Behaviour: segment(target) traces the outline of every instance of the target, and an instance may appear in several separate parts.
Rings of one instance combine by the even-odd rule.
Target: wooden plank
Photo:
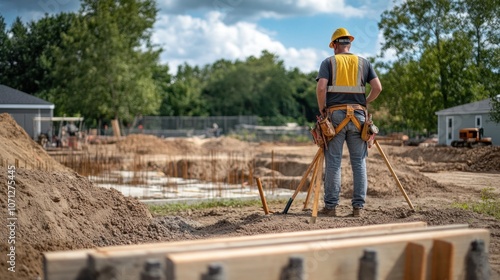
[[[427,224],[424,222],[413,222],[409,223],[402,223],[386,224],[363,226],[361,232],[358,227],[353,227],[281,233],[211,239],[195,240],[161,243],[112,246],[102,248],[66,251],[47,252],[43,253],[45,280],[64,280],[79,279],[78,275],[89,269],[88,260],[90,254],[93,253],[94,257],[102,259],[102,256],[106,256],[110,259],[115,258],[119,263],[121,258],[125,259],[137,257],[137,262],[141,263],[147,258],[163,257],[165,253],[175,250],[180,250],[215,249],[220,248],[226,244],[240,243],[240,246],[250,246],[255,242],[262,240],[272,240],[266,242],[275,243],[277,239],[283,242],[291,242],[303,240],[311,238],[322,238],[326,239],[337,238],[346,238],[346,236],[360,236],[368,234],[387,234],[398,231],[410,231],[427,229]],[[469,225],[452,225],[456,228],[467,228]],[[135,265],[130,267],[133,271]]]
[[[453,243],[443,240],[434,240],[431,266],[431,280],[448,280],[453,279],[454,265],[454,258],[455,246]],[[470,242],[466,244],[470,248]]]
[[[416,243],[411,242],[407,244],[405,255],[405,267],[404,280],[426,280],[426,275],[427,253],[424,246]]]
[[[84,250],[67,251],[47,252],[43,254],[44,279],[48,280],[51,279],[63,280],[66,279],[82,279],[78,276],[87,273],[87,262],[88,254],[95,251],[92,249],[82,249]]]
[[[403,279],[405,271],[405,250],[409,242],[417,243],[423,246],[427,252],[431,252],[435,238],[454,244],[456,249],[454,252],[455,260],[462,260],[462,266],[453,265],[454,273],[458,279],[465,279],[465,268],[464,263],[471,241],[477,239],[485,240],[485,244],[489,244],[489,231],[485,229],[459,229],[408,234],[381,235],[376,236],[323,241],[306,242],[265,246],[240,248],[193,252],[173,253],[166,255],[167,261],[167,279],[174,280],[200,279],[201,275],[206,272],[208,266],[214,262],[222,264],[225,268],[225,273],[228,279],[250,280],[255,279],[280,279],[281,269],[286,266],[291,255],[304,257],[307,279],[357,279],[359,260],[362,256],[365,248],[372,248],[378,253],[378,279]]]
[[[408,233],[423,230],[432,230],[434,227],[425,227],[420,224],[413,224],[410,229],[405,227],[387,228],[384,229],[384,225],[378,225],[350,228],[343,228],[327,230],[306,231],[300,232],[276,234],[269,234],[258,236],[247,236],[235,238],[223,238],[212,240],[204,240],[167,243],[161,244],[154,244],[147,250],[130,250],[130,246],[122,246],[121,250],[107,250],[107,248],[98,249],[98,251],[89,254],[89,259],[92,259],[90,269],[97,272],[105,270],[109,267],[115,267],[116,277],[126,277],[130,275],[137,277],[140,273],[144,262],[148,259],[154,258],[159,259],[163,259],[166,253],[208,250],[215,250],[227,248],[236,248],[245,247],[262,246],[310,241],[325,241],[335,239],[344,239],[353,238],[370,235],[385,235],[395,233]],[[463,228],[467,228],[467,225],[455,225],[455,227]],[[329,231],[332,234],[324,234]],[[166,269],[163,265],[161,269]],[[362,232],[359,228],[363,228]]]
[[[412,223],[386,224],[357,227],[282,233],[212,239],[183,241],[163,243],[143,244],[97,248],[93,250],[50,252],[45,253],[44,256],[47,260],[44,265],[48,273],[44,279],[77,279],[76,275],[80,272],[90,269],[87,260],[88,256],[97,260],[92,268],[98,270],[109,264],[116,262],[119,267],[125,262],[132,261],[124,269],[124,275],[137,273],[146,259],[162,257],[165,253],[201,250],[209,250],[232,247],[261,246],[272,244],[301,242],[315,240],[326,241],[330,240],[399,233],[408,233],[420,231],[434,231],[438,230],[468,228],[467,224],[462,224],[434,227],[427,227],[425,222],[414,222]],[[65,258],[68,253],[80,256],[77,258]]]
[[[305,239],[316,238],[333,239],[343,237],[341,238],[369,235],[390,234],[396,232],[400,232],[424,230],[435,230],[443,228],[450,229],[468,228],[468,224],[458,224],[435,227],[437,226],[428,227],[426,222],[411,222],[407,223],[403,223],[381,224],[362,226],[302,231],[263,234],[247,236],[229,237],[224,237],[209,239],[193,240],[172,242],[118,246],[112,246],[101,248],[97,248],[96,251],[111,253],[115,251],[125,251],[160,250],[163,248],[174,247],[201,246],[224,243],[246,243],[249,245],[255,244],[262,240],[271,240],[271,242],[298,242]]]

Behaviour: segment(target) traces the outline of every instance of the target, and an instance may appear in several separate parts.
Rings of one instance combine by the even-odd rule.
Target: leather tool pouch
[[[361,133],[361,137],[364,141],[368,141],[369,140],[371,135],[369,133],[369,127],[370,125],[368,121],[365,121],[364,125],[363,125]]]
[[[333,125],[328,117],[324,117],[320,116],[322,117],[318,117],[318,122],[317,122],[321,129],[323,135],[329,140],[331,140],[335,135],[335,129],[333,126]]]
[[[368,114],[368,115],[364,124],[362,128],[361,134],[361,138],[365,141],[369,141],[374,135],[378,133],[378,129],[373,123],[371,114]]]
[[[322,135],[321,130],[317,125],[309,130],[313,138],[314,143],[319,147],[324,147],[325,145]]]
[[[319,147],[323,147],[326,149],[328,148],[327,144],[335,135],[335,129],[329,118],[325,118],[322,116],[317,116],[317,121],[314,127],[310,131],[313,137],[314,143]]]

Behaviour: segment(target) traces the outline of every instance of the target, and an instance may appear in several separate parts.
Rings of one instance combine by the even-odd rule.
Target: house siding
[[[20,109],[0,108],[0,113],[6,113],[10,114],[17,123],[19,125],[24,128],[27,133],[32,139],[37,140],[40,133],[46,133],[50,135],[52,134],[51,130],[52,128],[50,122],[38,122],[36,123],[33,121],[34,117],[53,117],[53,109]]]
[[[500,146],[500,124],[493,122],[488,114],[480,113],[472,113],[470,114],[442,115],[438,115],[438,138],[439,144],[446,145],[447,141],[446,126],[447,126],[446,119],[448,117],[453,117],[454,124],[454,128],[452,132],[452,140],[459,140],[459,130],[463,128],[471,128],[476,127],[476,116],[482,116],[482,126],[484,130],[484,137],[491,137],[493,145]]]

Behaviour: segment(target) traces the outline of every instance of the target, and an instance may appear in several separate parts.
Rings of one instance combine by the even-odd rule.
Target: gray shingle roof
[[[490,99],[489,98],[483,100],[470,103],[453,107],[442,110],[436,112],[436,115],[452,115],[475,114],[488,113],[491,111],[492,107]]]
[[[0,106],[3,107],[15,105],[24,105],[24,106],[29,105],[36,107],[36,105],[40,105],[40,107],[45,108],[52,107],[53,109],[53,104],[49,102],[34,96],[12,88],[4,85],[0,85]]]

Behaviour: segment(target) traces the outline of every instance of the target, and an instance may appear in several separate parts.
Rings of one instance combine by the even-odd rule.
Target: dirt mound
[[[146,155],[162,154],[167,155],[185,155],[189,154],[194,155],[205,155],[211,152],[216,151],[224,152],[228,153],[233,152],[245,152],[252,144],[229,137],[209,138],[169,138],[163,139],[152,135],[136,134],[132,134],[117,142],[116,146],[119,152],[124,153],[132,153]]]
[[[117,142],[116,146],[118,150],[123,153],[133,153],[143,155],[152,155],[156,154],[173,155],[183,155],[191,153],[195,153],[199,151],[199,145],[192,140],[188,139],[171,138],[163,139],[153,135],[136,134],[132,134]]]
[[[243,152],[251,146],[248,142],[241,141],[237,139],[228,137],[221,137],[219,138],[212,138],[208,139],[202,144],[202,148],[207,151],[219,151],[230,152],[234,151]]]
[[[496,146],[487,146],[485,147],[479,147],[471,149],[467,148],[439,147],[420,147],[403,152],[398,155],[400,157],[406,157],[411,159],[421,165],[425,167],[427,171],[457,170],[466,171],[476,171],[481,172],[500,171],[500,147]]]
[[[10,114],[2,113],[0,116],[0,143],[3,143],[0,146],[0,166],[7,163],[13,165],[17,159],[20,167],[26,167],[30,169],[40,169],[60,171],[69,171],[71,170],[60,164],[47,154],[39,144],[32,140],[22,127],[19,126]]]
[[[471,150],[470,154],[475,155],[474,159],[468,162],[468,166],[467,171],[478,171],[482,172],[487,171],[500,171],[500,147],[497,146],[493,147],[476,148]]]
[[[7,205],[12,206],[15,202],[15,211],[8,217],[15,217],[16,275],[7,270],[7,256],[3,253],[0,266],[0,278],[5,279],[14,276],[18,279],[28,279],[34,275],[42,275],[42,252],[49,251],[83,248],[154,240],[158,236],[151,236],[147,229],[153,220],[147,208],[136,200],[125,197],[117,191],[97,187],[86,178],[58,164],[26,134],[9,115],[3,113],[0,117],[0,137],[1,141],[0,152],[1,158],[8,159],[11,166],[16,158],[21,164],[13,173],[7,173],[8,167],[1,168],[0,181],[5,183],[13,179],[8,176],[13,176],[15,180],[15,193],[11,193],[10,202],[5,192],[0,198],[3,221],[7,220]],[[23,162],[32,163],[49,162],[52,172],[43,168],[36,169],[24,168]],[[6,253],[8,244],[2,235],[1,251]]]

